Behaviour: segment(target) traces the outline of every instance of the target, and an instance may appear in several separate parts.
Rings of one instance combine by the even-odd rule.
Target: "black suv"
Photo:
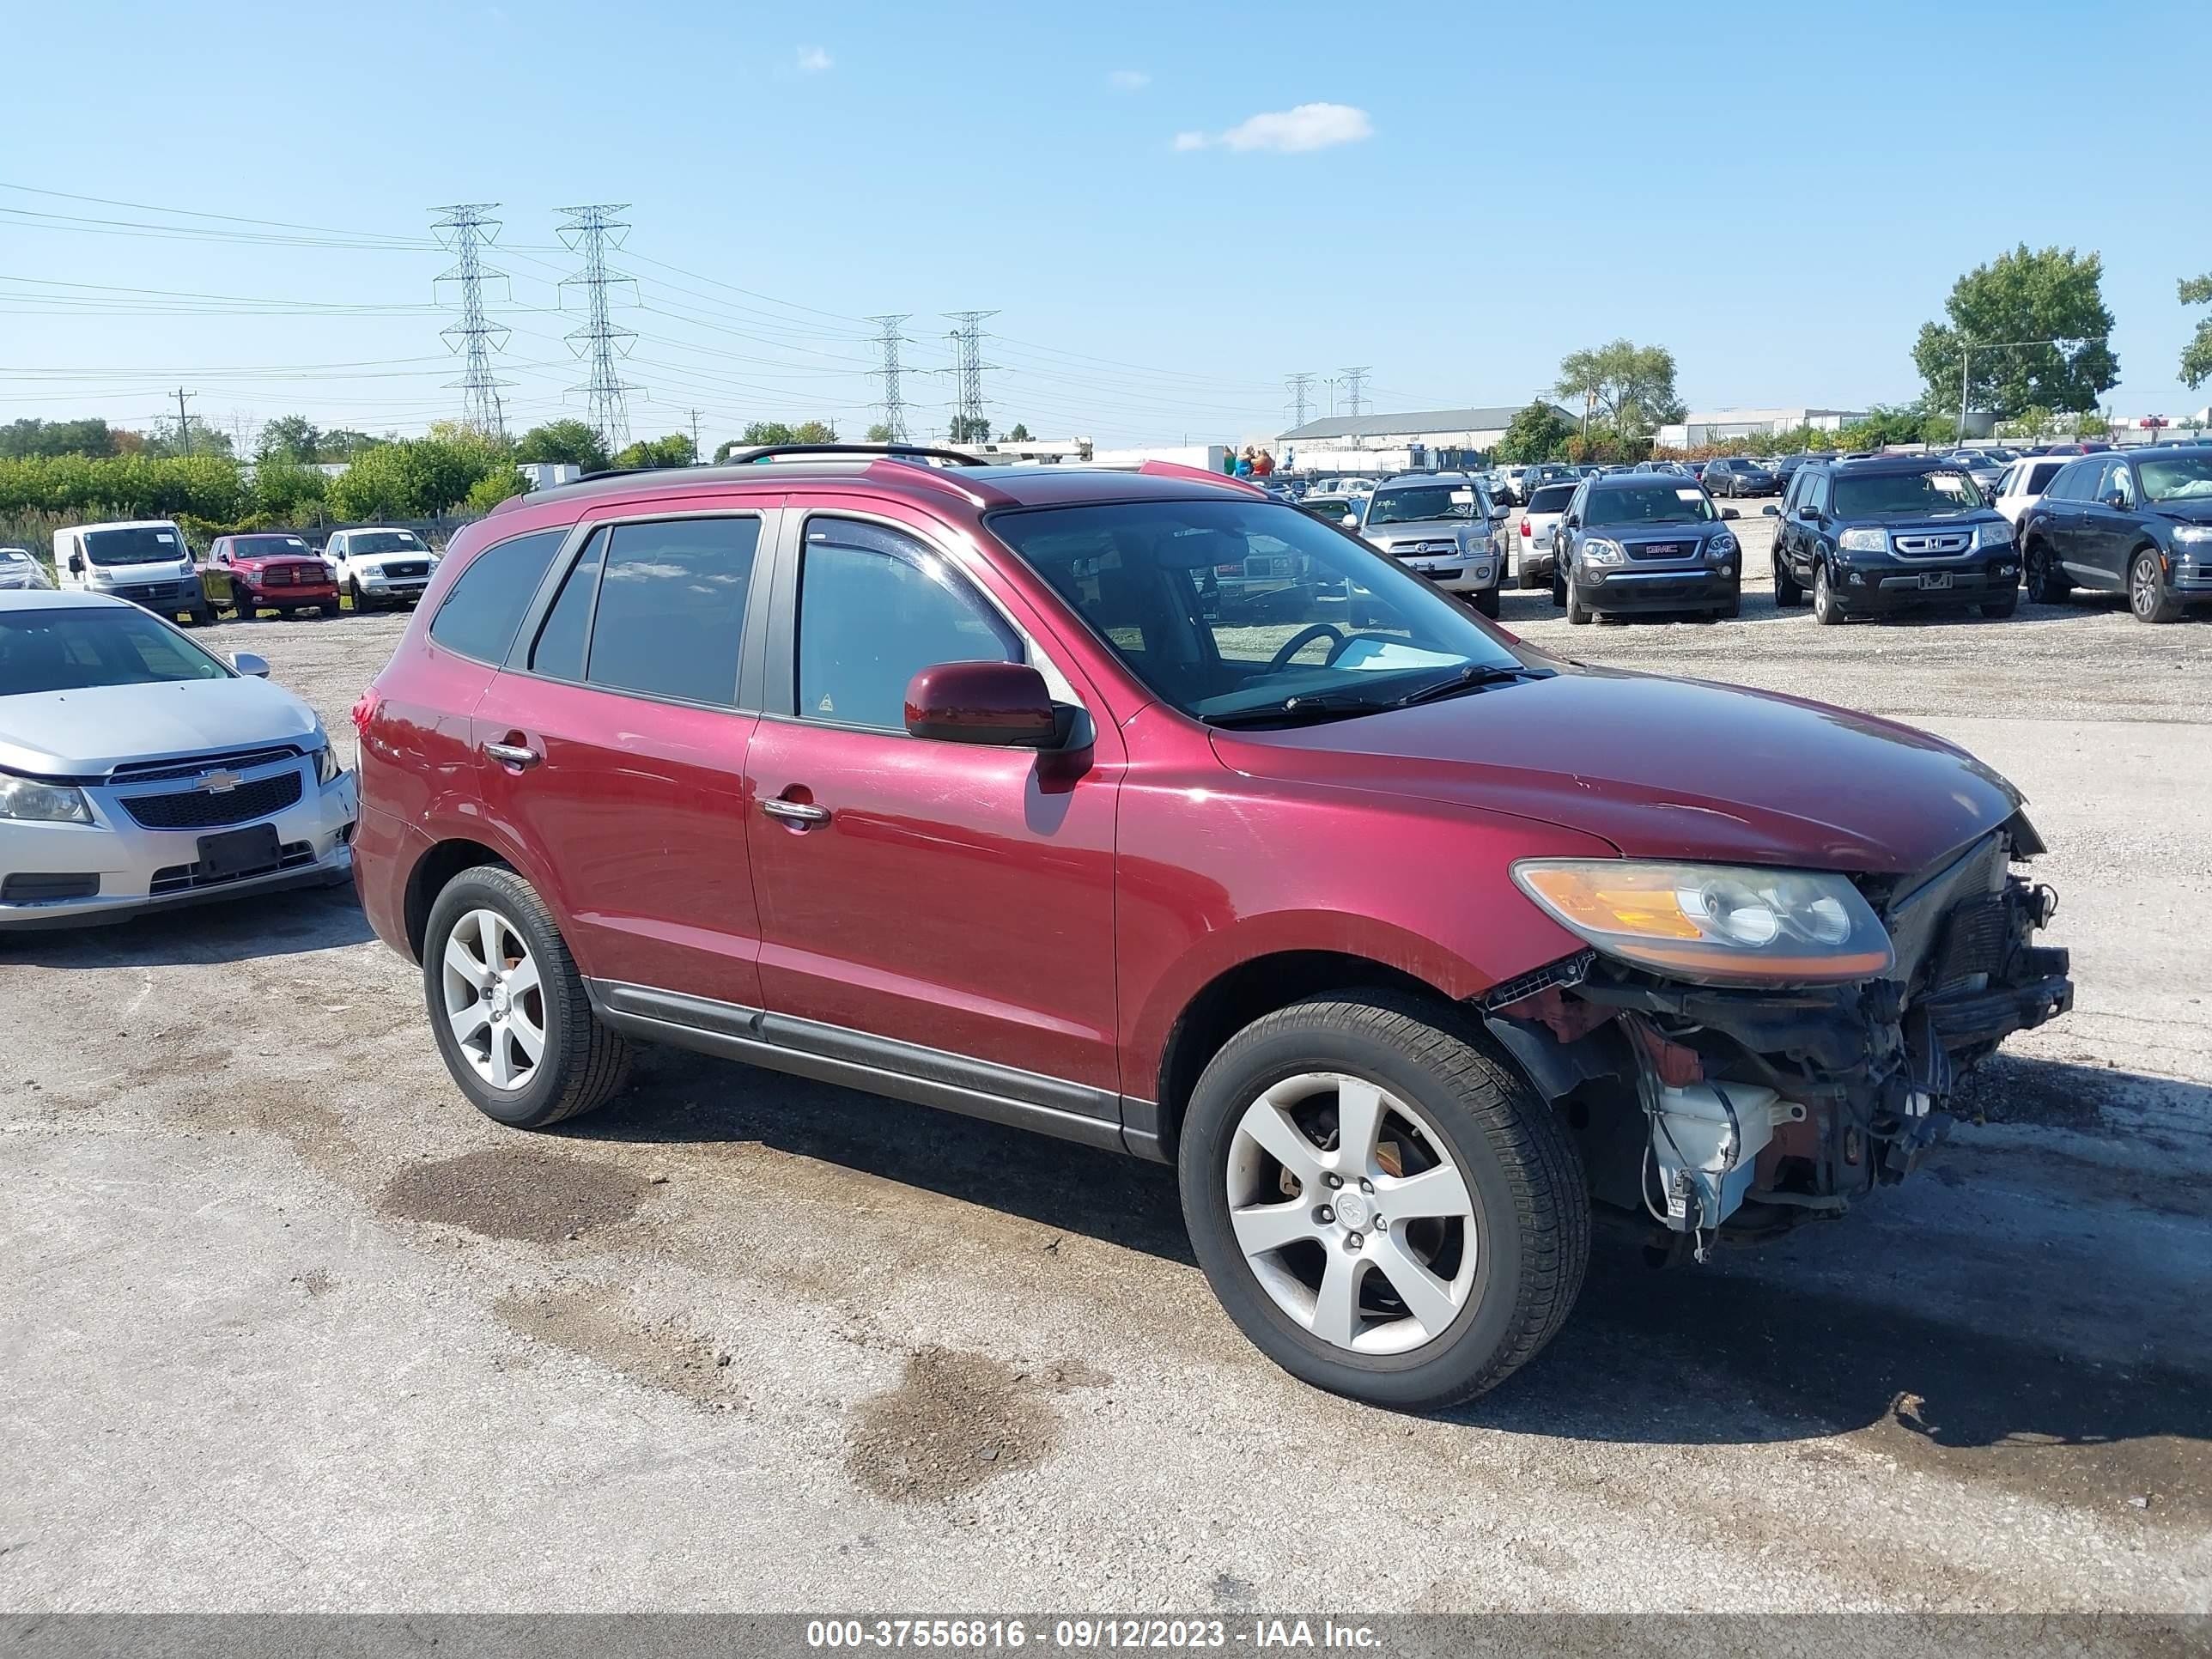
[[[2020,561],[2011,524],[1987,504],[1968,472],[1956,463],[1919,457],[1876,458],[1802,465],[1795,474],[1782,505],[1764,509],[1779,519],[1773,549],[1774,592],[1778,607],[1795,607],[1810,592],[1817,622],[1836,625],[1853,617],[1909,608],[1978,608],[1986,617],[2008,617],[2018,607]]]
[[[1587,623],[1597,614],[1708,611],[1727,618],[1739,615],[1741,579],[1740,543],[1723,520],[1736,518],[1735,509],[1717,510],[1695,479],[1675,472],[1607,474],[1581,483],[1553,532],[1553,603],[1567,609],[1570,623]]]
[[[2139,455],[2095,453],[2069,462],[2023,515],[2020,535],[2030,599],[2040,603],[2061,603],[2073,586],[2127,593],[2133,613],[2142,622],[2176,621],[2186,607],[2212,604],[2212,445],[2160,447]]]

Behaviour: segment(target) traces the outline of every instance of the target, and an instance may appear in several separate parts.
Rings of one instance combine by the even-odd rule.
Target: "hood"
[[[95,586],[104,582],[112,585],[127,585],[149,580],[174,580],[179,570],[188,574],[194,569],[194,562],[188,554],[173,558],[125,564],[88,564],[83,574],[84,580]]]
[[[1866,873],[1915,872],[2005,822],[2021,799],[2005,780],[1952,744],[1905,726],[1805,701],[1713,684],[1563,665],[1557,676],[1386,714],[1277,732],[1215,732],[1213,744],[1224,763],[1239,771],[1424,798],[1539,819],[1604,837],[1627,856],[1726,861]]]
[[[1384,525],[1362,524],[1359,531],[1364,538],[1377,545],[1392,542],[1456,539],[1463,536],[1485,537],[1487,533],[1487,524],[1484,520],[1440,519],[1423,520],[1395,520]]]
[[[2198,524],[2212,524],[2212,498],[2152,504],[2149,510],[2158,515],[2180,523]]]
[[[0,697],[0,768],[55,777],[100,777],[121,763],[289,743],[307,747],[316,731],[315,715],[301,700],[283,688],[256,677],[95,688]]]

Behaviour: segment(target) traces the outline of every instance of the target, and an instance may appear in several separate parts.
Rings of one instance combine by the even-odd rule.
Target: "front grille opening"
[[[247,750],[204,755],[182,760],[128,763],[112,769],[106,781],[109,784],[117,786],[197,777],[210,770],[226,769],[241,772],[282,761],[299,758],[302,751],[289,744]]]
[[[298,801],[302,792],[300,775],[295,769],[244,783],[228,792],[214,793],[195,789],[170,793],[124,798],[121,805],[140,825],[156,830],[204,829],[246,823],[289,808]]]
[[[35,903],[95,896],[100,890],[100,878],[97,873],[59,872],[16,872],[0,881],[0,903]]]
[[[211,875],[198,863],[166,866],[156,871],[149,884],[149,896],[159,896],[185,891],[218,888],[251,880],[313,863],[314,857],[312,843],[303,841],[280,845],[276,862],[258,868],[222,876]]]

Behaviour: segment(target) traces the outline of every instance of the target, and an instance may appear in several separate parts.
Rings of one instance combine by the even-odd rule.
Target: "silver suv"
[[[1492,545],[1492,526],[1505,516],[1505,509],[1493,505],[1484,483],[1464,472],[1403,474],[1380,483],[1360,513],[1360,533],[1366,541],[1449,592],[1469,598],[1482,614],[1495,618],[1499,613],[1503,563]]]

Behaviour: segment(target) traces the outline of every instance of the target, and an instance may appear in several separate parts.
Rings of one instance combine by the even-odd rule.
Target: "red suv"
[[[338,611],[338,589],[330,568],[300,535],[286,533],[250,533],[217,537],[212,545],[209,562],[228,574],[233,604],[239,621],[257,620],[260,610],[273,609],[287,618],[305,609],[313,609],[321,616],[333,616]]]
[[[1344,532],[1236,482],[1184,469],[981,468],[932,453],[811,451],[703,469],[605,476],[512,501],[458,536],[393,659],[358,705],[363,796],[354,867],[380,937],[421,963],[432,1030],[460,1091],[499,1122],[538,1128],[599,1106],[619,1089],[633,1042],[666,1042],[1173,1163],[1197,1255],[1231,1317],[1273,1358],[1313,1383],[1394,1407],[1435,1407],[1483,1390],[1534,1354],[1565,1319],[1586,1266],[1594,1203],[1628,1218],[1676,1258],[1832,1213],[1908,1170],[1943,1132],[1954,1079],[2008,1035],[2070,1006],[2066,952],[2031,943],[2054,900],[2009,867],[2042,850],[2014,788],[1955,747],[1907,727],[1780,696],[1586,667],[1528,647]]]

